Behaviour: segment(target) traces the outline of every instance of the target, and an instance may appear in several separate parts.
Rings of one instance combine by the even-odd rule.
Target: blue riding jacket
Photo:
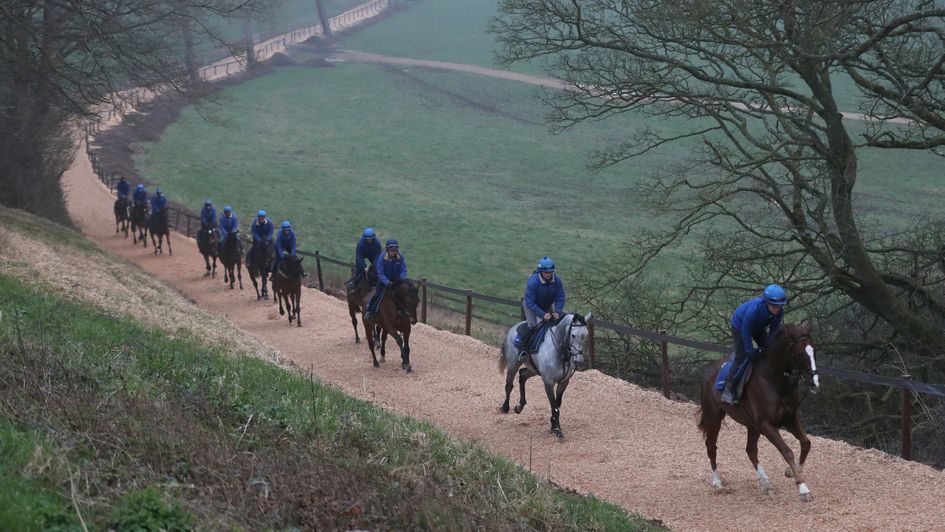
[[[117,183],[116,189],[118,197],[128,197],[131,191],[131,186],[129,182],[123,179]]]
[[[378,277],[378,283],[383,286],[388,286],[395,281],[402,281],[406,280],[408,276],[406,263],[403,254],[398,253],[398,259],[390,259],[385,251],[375,259],[375,264]]]
[[[777,314],[770,313],[763,298],[759,296],[740,305],[733,314],[731,320],[731,327],[739,332],[744,347],[747,352],[751,348],[753,338],[758,348],[756,352],[767,347],[768,341],[775,332],[780,328],[784,311],[783,306]]]
[[[277,259],[280,260],[287,256],[294,256],[296,253],[296,236],[293,230],[290,229],[287,236],[283,230],[279,231],[275,241],[275,247]]]
[[[380,243],[376,237],[368,241],[363,235],[359,240],[356,247],[356,258],[355,263],[356,267],[356,271],[361,272],[366,268],[366,261],[370,261],[374,263],[376,258],[381,254],[382,250]]]
[[[527,282],[524,298],[525,304],[535,315],[541,317],[547,312],[551,312],[562,313],[566,299],[565,291],[560,277],[554,274],[552,280],[547,282],[542,279],[539,273],[536,270],[529,278]]]
[[[265,218],[265,223],[261,224],[259,222],[257,217],[252,224],[252,232],[254,244],[273,240],[273,224],[269,218]]]
[[[133,200],[136,204],[139,203],[146,203],[148,200],[148,194],[146,190],[138,190],[136,189],[133,194]]]
[[[227,217],[225,213],[220,215],[218,225],[221,233],[221,237],[220,241],[221,243],[225,241],[227,236],[230,232],[234,232],[238,230],[239,224],[235,213]]]
[[[167,197],[162,195],[163,196],[155,196],[151,198],[151,212],[152,216],[156,215],[168,206],[168,202]]]
[[[204,206],[201,211],[201,223],[205,226],[213,226],[217,217],[215,208],[212,206]]]

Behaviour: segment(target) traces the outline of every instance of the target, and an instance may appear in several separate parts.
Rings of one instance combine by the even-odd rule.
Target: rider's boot
[[[732,405],[736,405],[738,403],[738,399],[735,396],[734,385],[732,376],[729,374],[726,380],[726,384],[721,396],[721,401],[728,404]]]

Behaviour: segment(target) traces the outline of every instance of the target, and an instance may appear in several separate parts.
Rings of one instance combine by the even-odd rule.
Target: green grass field
[[[686,160],[694,144],[676,144],[595,174],[586,169],[592,151],[618,145],[636,128],[644,125],[671,135],[693,124],[659,121],[635,115],[584,125],[557,135],[550,133],[534,87],[496,79],[451,72],[340,63],[333,68],[279,67],[273,74],[224,91],[225,104],[213,112],[219,123],[210,123],[188,108],[158,143],[145,144],[136,162],[144,178],[164,186],[173,199],[197,207],[204,196],[235,206],[246,227],[249,213],[262,208],[297,225],[302,248],[350,260],[359,230],[368,224],[401,241],[413,276],[500,296],[519,298],[524,279],[540,256],[548,254],[555,258],[566,281],[578,269],[613,268],[625,243],[642,228],[660,226],[661,220],[638,206],[639,188],[646,178]],[[381,53],[488,65],[493,38],[482,33],[495,9],[491,1],[408,2],[410,8],[342,41],[342,46]],[[877,225],[902,230],[914,219],[934,214],[945,197],[940,181],[941,159],[923,153],[878,151],[862,152],[858,194],[866,230]],[[670,251],[660,265],[672,276],[691,247]]]

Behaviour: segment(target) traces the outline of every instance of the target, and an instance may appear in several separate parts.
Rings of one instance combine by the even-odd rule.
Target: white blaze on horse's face
[[[819,390],[819,374],[818,376],[813,346],[809,344],[805,346],[805,351],[809,358],[810,368],[813,373],[812,384],[812,392],[815,393]]]

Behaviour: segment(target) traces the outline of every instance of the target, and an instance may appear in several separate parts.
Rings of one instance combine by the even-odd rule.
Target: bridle
[[[577,314],[573,314],[572,319],[568,326],[565,336],[566,340],[560,343],[551,335],[557,352],[562,361],[567,362],[571,360],[575,356],[583,354],[583,348],[575,350],[571,340],[571,334],[575,326],[587,328],[587,324],[581,316]],[[575,324],[576,320],[580,323]]]

